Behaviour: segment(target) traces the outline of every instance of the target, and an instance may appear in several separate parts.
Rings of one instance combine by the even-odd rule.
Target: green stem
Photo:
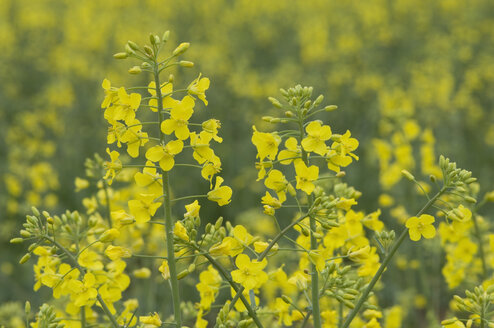
[[[480,230],[476,213],[473,210],[472,216],[474,227],[475,234],[478,241],[479,249],[479,255],[481,260],[482,266],[482,280],[485,280],[487,276],[487,267],[485,258],[485,254],[483,246],[482,235]]]
[[[81,318],[81,328],[86,328],[86,320],[85,307],[84,306],[82,307],[81,308],[80,314]]]
[[[108,188],[109,188],[107,183],[105,179],[103,179],[104,190],[106,203],[106,211],[107,211],[106,215],[109,226],[109,228],[112,228],[111,209],[109,193]]]
[[[314,328],[322,328],[321,320],[319,300],[319,275],[315,264],[311,260],[311,294],[312,312]],[[313,214],[309,214],[310,230],[310,242],[311,250],[317,250],[318,247],[317,240],[314,234],[317,228],[316,224],[316,220]],[[303,114],[299,110],[299,134],[300,132],[299,141],[301,146],[305,135],[304,128],[303,124],[304,120]],[[307,167],[309,167],[308,155],[302,145],[301,147],[302,155],[302,159]],[[309,200],[309,208],[311,208],[313,204],[314,200],[314,195],[310,194],[308,198]]]
[[[408,232],[408,228],[405,228],[392,247],[387,255],[384,259],[382,263],[370,282],[362,294],[354,308],[349,314],[346,319],[342,327],[343,328],[347,328],[351,323],[355,317],[358,313],[363,304],[366,300],[368,296],[386,268],[392,258],[405,239]],[[422,209],[418,212],[416,216],[419,216],[429,209],[440,196],[446,192],[447,188],[443,187],[435,196],[430,199]]]
[[[220,273],[223,277],[230,285],[236,292],[236,297],[238,294],[242,302],[246,308],[250,316],[254,321],[258,328],[264,328],[258,317],[256,313],[252,308],[248,300],[244,297],[242,293],[244,288],[237,285],[223,267],[208,253],[204,253],[203,255]],[[202,250],[199,248],[195,248],[199,251]]]
[[[72,263],[73,266],[76,267],[83,275],[86,272],[84,268],[80,266],[73,254],[69,252],[66,248],[56,241],[48,236],[42,236],[66,254],[68,258]],[[97,295],[97,299],[101,306],[103,310],[103,311],[110,320],[114,328],[120,328],[120,326],[99,293],[98,291]]]
[[[163,207],[165,219],[165,223],[168,263],[170,274],[170,283],[172,292],[172,296],[174,316],[174,320],[177,327],[182,327],[182,317],[180,307],[180,298],[174,250],[173,226],[174,222],[171,213],[170,189],[169,182],[169,176],[167,171],[163,171],[160,167],[162,178],[162,182],[164,201]],[[161,90],[161,85],[159,77],[159,64],[155,61],[154,70],[154,77],[156,88],[155,87],[158,105],[160,142],[165,145],[165,137],[160,128],[163,121],[163,104]]]

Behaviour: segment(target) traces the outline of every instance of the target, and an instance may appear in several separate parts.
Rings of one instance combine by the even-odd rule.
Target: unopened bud
[[[197,266],[193,263],[191,263],[188,268],[187,271],[190,273],[194,272],[196,267]]]
[[[172,55],[174,56],[177,56],[185,52],[190,47],[190,43],[184,42],[186,43],[182,43],[173,51]]]
[[[27,238],[31,237],[31,233],[29,231],[25,230],[21,230],[20,233],[20,234],[23,238]]]
[[[293,117],[294,115],[292,111],[287,111],[284,113],[286,117]]]
[[[401,174],[410,181],[415,181],[415,179],[413,175],[408,171],[407,170],[403,170],[402,169]]]
[[[137,66],[134,66],[128,70],[128,73],[136,75],[136,74],[140,74],[142,71],[141,67]]]
[[[179,64],[180,66],[189,68],[194,66],[194,63],[190,61],[180,61]]]
[[[140,48],[139,47],[135,42],[129,40],[127,43],[127,44],[132,50],[136,50]]]
[[[114,240],[119,237],[120,233],[119,230],[115,229],[116,228],[112,228],[107,230],[100,236],[99,241],[104,243],[105,242],[110,242]]]
[[[13,244],[18,244],[23,242],[24,240],[23,238],[17,237],[18,238],[14,238],[10,240],[10,243]]]
[[[31,254],[29,253],[27,253],[20,259],[19,264],[23,264],[27,262],[31,257]]]
[[[337,178],[341,178],[345,176],[346,176],[346,172],[345,171],[341,171],[339,172],[335,175]]]
[[[126,59],[128,57],[128,53],[124,52],[119,52],[121,53],[117,53],[112,56],[116,59]]]
[[[274,106],[278,108],[282,108],[282,106],[278,99],[277,99],[273,97],[268,97],[268,99],[272,104]]]
[[[31,209],[34,215],[38,217],[40,216],[40,213],[37,208],[33,206]]]
[[[177,274],[177,279],[180,280],[186,277],[189,273],[189,271],[187,270],[185,270]]]
[[[163,42],[167,42],[169,38],[170,32],[171,31],[166,30],[168,31],[165,31],[162,37]]]
[[[281,297],[284,302],[288,304],[292,304],[292,302],[291,298],[285,295],[282,295]]]
[[[436,178],[435,175],[430,175],[429,178],[432,183],[435,183],[436,182]]]
[[[171,83],[175,82],[174,81],[174,75],[172,74],[170,74],[168,78],[168,82]]]
[[[324,110],[329,112],[332,111],[336,110],[338,107],[339,106],[333,105],[328,105],[330,106],[326,106],[324,109]]]
[[[26,316],[30,316],[29,315],[31,311],[31,305],[29,301],[26,301],[25,304],[25,312]]]
[[[154,54],[154,52],[152,48],[147,45],[145,45],[144,48],[144,50],[149,57],[152,57]]]
[[[474,204],[477,203],[477,200],[474,198],[470,196],[465,196],[465,200],[470,203]]]
[[[323,95],[319,95],[314,102],[314,106],[317,106],[321,104],[324,98],[324,96]]]

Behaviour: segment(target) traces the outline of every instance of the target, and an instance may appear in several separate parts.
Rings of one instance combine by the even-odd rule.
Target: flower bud
[[[139,47],[135,42],[129,40],[127,43],[127,44],[132,50],[136,50],[140,48]]]
[[[20,234],[23,238],[27,238],[31,237],[31,233],[29,231],[25,230],[21,230],[20,233]]]
[[[39,217],[40,215],[40,213],[37,208],[33,206],[31,209],[33,213],[36,217]]]
[[[282,295],[281,297],[284,302],[288,304],[292,304],[292,302],[291,298],[285,295]]]
[[[414,181],[415,179],[413,175],[408,171],[407,170],[403,170],[402,169],[401,174],[410,181]]]
[[[17,237],[18,238],[14,238],[10,240],[10,243],[13,244],[18,244],[23,242],[24,240],[23,238]]]
[[[177,274],[177,279],[180,280],[184,278],[189,274],[188,270],[185,270]]]
[[[31,254],[29,253],[27,253],[20,259],[19,264],[23,264],[27,262],[31,257]]]
[[[151,33],[149,36],[150,43],[153,45],[159,44],[160,42],[160,40],[158,36]]]
[[[177,56],[185,52],[189,48],[190,44],[191,43],[186,42],[185,43],[181,43],[173,52],[172,54],[173,56]]]
[[[138,66],[134,66],[127,71],[131,74],[137,75],[135,74],[140,74],[142,71],[142,69]]]
[[[282,106],[280,102],[276,98],[272,97],[268,97],[268,99],[272,104],[274,106],[278,108],[282,108]]]
[[[324,110],[329,112],[332,111],[336,110],[338,107],[339,106],[333,105],[328,105],[330,106],[326,106],[324,109]]]
[[[114,59],[126,59],[128,57],[128,53],[126,52],[119,52],[121,53],[117,53],[113,55]]]
[[[183,67],[189,68],[194,66],[194,63],[190,61],[180,61],[179,64],[182,68]]]
[[[154,56],[154,52],[152,48],[147,45],[144,45],[144,50],[149,57],[153,57]]]
[[[163,42],[167,42],[169,38],[170,32],[168,29],[167,31],[165,31],[162,37]]]
[[[31,305],[29,301],[26,301],[25,304],[25,312],[26,316],[30,316],[29,315],[31,311]]]
[[[324,96],[323,95],[319,95],[314,102],[314,106],[319,106],[322,102],[324,98]]]
[[[107,230],[100,236],[99,241],[104,243],[105,242],[110,242],[114,240],[119,237],[120,233],[119,230],[115,229],[116,228],[112,228]]]

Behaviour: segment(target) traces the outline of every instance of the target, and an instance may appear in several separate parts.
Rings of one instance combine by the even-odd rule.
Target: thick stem
[[[168,172],[164,171],[160,168],[160,172],[162,176],[162,182],[164,202],[163,206],[165,221],[166,240],[168,263],[170,274],[170,282],[172,293],[174,316],[174,320],[177,327],[182,327],[182,319],[180,307],[180,298],[178,282],[174,249],[173,227],[174,221],[171,214],[171,207],[170,194],[169,177]],[[159,77],[159,67],[158,63],[155,63],[154,72],[155,87],[158,105],[160,142],[164,145],[165,141],[165,136],[161,129],[161,124],[163,121],[163,104],[161,90],[161,85]]]
[[[408,232],[408,228],[405,228],[392,247],[387,255],[384,259],[382,263],[370,282],[362,294],[357,303],[348,316],[343,324],[342,328],[347,328],[351,323],[355,317],[358,313],[363,304],[366,300],[368,296],[386,268],[394,255],[405,239]],[[426,204],[416,215],[417,216],[421,215],[431,207],[440,196],[446,192],[447,188],[443,187],[436,195],[429,200]]]

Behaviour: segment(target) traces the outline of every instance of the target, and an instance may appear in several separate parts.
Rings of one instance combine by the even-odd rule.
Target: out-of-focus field
[[[190,81],[197,70],[211,79],[206,112],[222,121],[221,135],[226,141],[216,149],[223,159],[223,176],[234,189],[233,202],[227,207],[206,209],[211,217],[244,218],[259,212],[262,185],[253,183],[257,174],[254,167],[255,149],[250,142],[253,123],[260,129],[269,129],[260,117],[276,113],[266,97],[279,95],[278,90],[298,84],[314,86],[314,93],[327,95],[325,101],[339,106],[339,111],[324,114],[327,122],[340,134],[346,126],[361,143],[357,152],[361,160],[349,168],[347,181],[363,193],[359,206],[370,211],[383,206],[382,219],[393,228],[404,209],[392,205],[383,193],[412,210],[423,200],[410,184],[401,182],[400,170],[407,169],[423,180],[438,170],[431,163],[444,153],[478,176],[482,191],[494,189],[494,2],[490,0],[457,1],[453,0],[298,1],[226,0],[190,1],[2,0],[0,6],[0,302],[34,300],[46,291],[33,294],[33,267],[16,265],[23,247],[8,245],[32,205],[55,212],[76,209],[83,211],[82,196],[74,192],[74,178],[83,175],[85,159],[96,152],[105,157],[106,129],[100,104],[103,98],[102,80],[107,77],[116,85],[132,86],[147,80],[144,76],[136,78],[125,73],[130,63],[113,60],[112,54],[123,47],[128,39],[143,44],[149,32],[171,31],[170,49],[184,40],[192,44],[185,58],[197,63],[194,74],[180,68],[180,80]],[[439,292],[434,307],[446,310],[451,293],[441,274],[440,250],[425,247],[406,248],[402,256],[385,280],[388,286],[383,302],[408,306],[409,314],[425,312],[423,290],[433,288]],[[181,189],[194,182],[184,175]],[[460,279],[462,284],[453,288],[468,287],[468,279]],[[419,259],[418,266],[407,266],[407,262]],[[412,279],[398,279],[403,273]]]

